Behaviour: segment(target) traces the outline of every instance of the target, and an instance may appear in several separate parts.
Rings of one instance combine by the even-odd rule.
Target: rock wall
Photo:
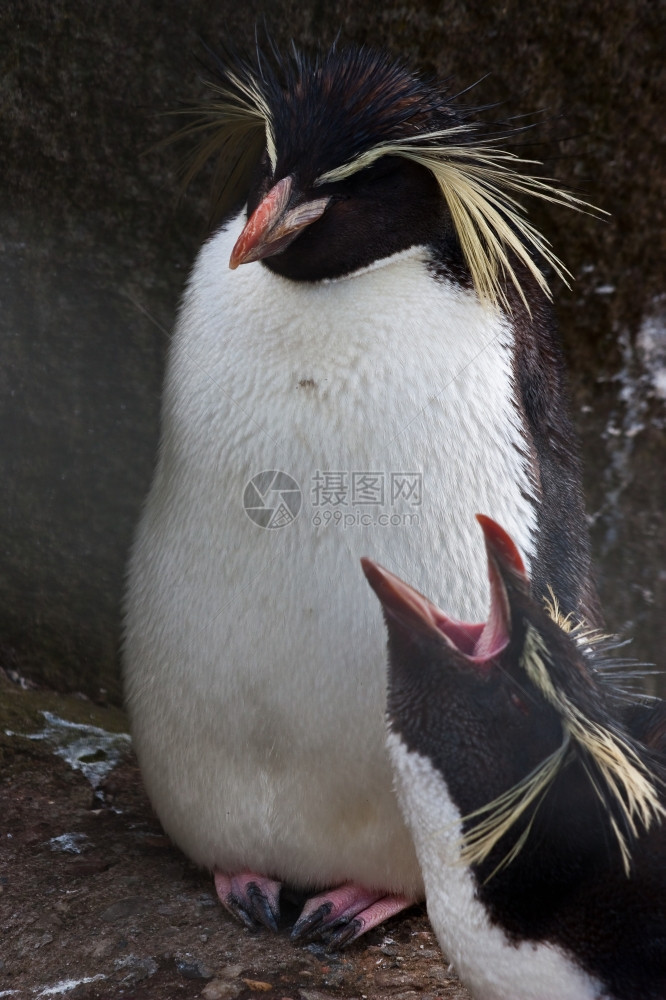
[[[501,119],[543,110],[541,127],[526,134],[526,153],[547,161],[548,171],[612,214],[606,222],[556,209],[533,214],[577,279],[572,290],[556,288],[557,307],[571,374],[573,414],[583,439],[588,500],[601,593],[609,626],[635,638],[631,655],[658,661],[665,644],[664,448],[666,432],[666,300],[664,285],[664,63],[659,51],[664,4],[561,0],[551,5],[524,0],[491,5],[473,2],[371,3],[366,0],[185,3],[69,0],[19,0],[0,11],[2,183],[0,193],[0,346],[3,495],[0,516],[3,557],[0,578],[0,665],[50,685],[112,700],[119,699],[118,651],[123,573],[134,524],[149,483],[157,442],[160,383],[174,312],[190,264],[207,228],[207,186],[204,174],[179,201],[177,171],[182,153],[173,147],[152,148],[175,127],[162,113],[202,97],[199,58],[202,39],[214,48],[221,37],[251,45],[255,23],[265,21],[281,45],[292,37],[303,46],[339,37],[385,47],[461,89],[477,84],[464,100],[477,105],[501,103],[486,115]]]

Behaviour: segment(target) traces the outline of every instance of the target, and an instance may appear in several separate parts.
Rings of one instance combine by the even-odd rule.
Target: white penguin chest
[[[176,334],[167,387],[161,473],[168,477],[172,498],[182,489],[188,504],[196,487],[202,528],[215,524],[218,536],[233,537],[245,554],[275,552],[277,542],[249,520],[241,506],[246,483],[263,470],[283,470],[299,484],[303,503],[297,520],[283,529],[281,542],[310,561],[328,551],[335,553],[329,570],[336,569],[340,551],[372,555],[446,603],[453,615],[483,617],[486,604],[486,574],[473,513],[489,513],[513,533],[528,562],[533,553],[534,506],[525,498],[533,492],[524,456],[524,438],[513,396],[511,330],[499,314],[483,308],[474,295],[449,282],[434,281],[418,248],[347,279],[316,284],[298,283],[279,278],[257,263],[229,273],[228,256],[241,225],[239,218],[204,247],[194,273]]]
[[[528,565],[533,552],[534,508],[517,409],[512,402],[511,331],[499,315],[483,309],[473,294],[429,276],[423,251],[413,250],[345,280],[315,284],[289,282],[255,262],[230,273],[227,260],[242,225],[240,217],[203,248],[193,273],[172,344],[165,389],[159,461],[131,559],[126,636],[126,689],[143,776],[154,806],[172,837],[199,863],[231,870],[247,866],[299,884],[334,884],[351,879],[414,895],[421,891],[418,866],[393,793],[384,743],[386,637],[380,608],[360,570],[360,555],[376,558],[461,618],[485,619],[487,583],[474,512],[485,512],[503,524],[520,545]],[[261,527],[244,505],[249,481],[266,470],[287,473],[301,491],[298,517],[276,529]]]

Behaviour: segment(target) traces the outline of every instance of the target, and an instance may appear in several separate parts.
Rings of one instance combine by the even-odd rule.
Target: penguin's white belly
[[[603,1000],[608,995],[600,982],[589,975],[560,948],[545,942],[512,942],[499,926],[493,925],[477,894],[472,872],[459,860],[462,829],[461,814],[449,795],[445,781],[427,758],[408,749],[397,734],[389,733],[388,744],[396,775],[396,786],[401,806],[410,826],[423,874],[429,917],[442,949],[475,1000]]]
[[[255,263],[229,273],[228,256],[242,225],[240,217],[203,247],[191,280],[173,341],[165,390],[159,464],[138,533],[130,568],[125,656],[127,698],[146,788],[167,832],[199,864],[231,871],[249,868],[301,886],[325,886],[351,880],[391,891],[419,894],[422,885],[414,851],[396,805],[384,743],[385,635],[380,609],[359,568],[361,554],[378,560],[462,618],[484,619],[487,588],[475,511],[495,517],[515,537],[529,563],[535,518],[517,410],[512,402],[511,331],[496,313],[482,308],[473,294],[429,276],[422,251],[414,250],[343,281],[315,284],[289,282]],[[296,520],[278,530],[257,527],[243,509],[244,488],[252,477],[265,470],[282,470],[298,481],[303,506]],[[362,506],[352,502],[352,473],[369,472],[385,487],[383,502]],[[391,473],[422,475],[422,503],[404,497],[391,506]],[[344,474],[336,508],[318,488],[317,473]],[[312,523],[337,509],[366,520],[366,526]]]

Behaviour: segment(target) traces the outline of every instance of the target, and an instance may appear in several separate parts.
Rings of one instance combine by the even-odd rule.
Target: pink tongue
[[[487,622],[480,624],[467,624],[447,617],[440,612],[431,612],[434,622],[441,632],[464,654],[469,658],[480,663],[493,659],[508,645],[510,628],[510,612],[504,584],[493,559],[489,558],[488,564],[491,598],[491,604]]]
[[[510,608],[504,583],[500,574],[493,556],[489,552],[488,566],[491,600],[489,615],[476,644],[474,654],[475,658],[489,659],[499,654],[509,644],[511,624]]]
[[[496,614],[495,602],[493,601],[491,607],[490,617],[484,626],[475,644],[472,656],[476,659],[490,659],[498,655],[506,646],[509,640],[508,630],[505,622],[500,614]]]
[[[509,638],[507,623],[493,600],[489,620],[484,624],[470,624],[462,622],[443,616],[436,616],[436,626],[458,650],[471,660],[481,662],[488,661],[499,655],[508,644]]]
[[[508,598],[502,578],[497,568],[494,554],[489,549],[488,568],[491,596],[491,606],[487,622],[478,624],[467,623],[449,617],[427,598],[389,571],[364,557],[361,562],[368,581],[375,591],[385,609],[409,628],[422,633],[435,631],[446,637],[449,643],[475,665],[483,668],[508,645],[511,622]]]
[[[441,613],[433,615],[434,624],[456,647],[460,651],[467,656],[475,656],[478,645],[486,628],[486,624],[471,624],[447,617]]]

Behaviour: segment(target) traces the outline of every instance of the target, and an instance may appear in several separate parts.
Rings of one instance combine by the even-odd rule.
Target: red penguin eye
[[[529,708],[527,704],[514,690],[510,695],[510,700],[513,705],[526,716],[529,715]]]

